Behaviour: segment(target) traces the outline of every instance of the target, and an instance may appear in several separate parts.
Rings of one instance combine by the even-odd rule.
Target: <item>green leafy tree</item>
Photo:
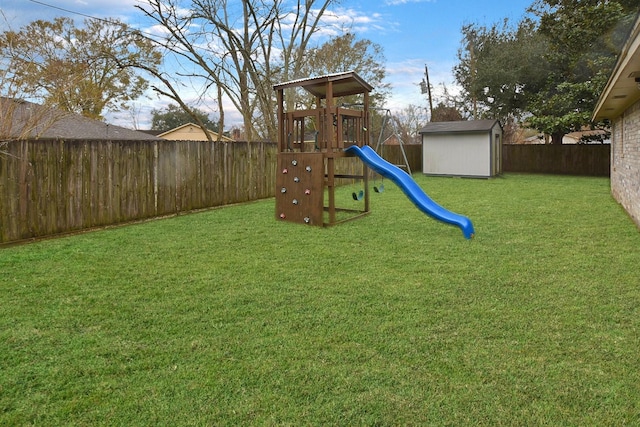
[[[79,113],[91,118],[100,119],[104,110],[124,110],[128,102],[141,96],[147,87],[147,81],[132,69],[118,67],[118,60],[126,59],[144,62],[150,67],[157,67],[161,62],[162,58],[149,41],[132,32],[126,24],[116,20],[109,21],[93,19],[85,20],[83,28],[77,27],[70,18],[57,18],[51,22],[40,20],[32,22],[19,31],[6,31],[0,35],[0,55],[5,59],[4,64],[11,74],[7,77],[14,90],[18,88],[23,96],[54,106],[64,111]]]
[[[538,34],[546,39],[546,48],[542,57],[549,64],[543,86],[527,93],[529,100],[529,110],[532,116],[529,120],[531,126],[546,134],[551,135],[551,144],[561,144],[563,135],[590,125],[591,116],[598,98],[607,80],[633,18],[638,11],[637,1],[621,0],[617,1],[603,0],[537,0],[529,10],[539,19]]]
[[[527,111],[527,93],[536,91],[541,85],[546,72],[546,63],[542,58],[542,52],[545,48],[544,41],[539,39],[532,21],[524,20],[516,26],[512,26],[507,19],[500,24],[495,24],[490,27],[479,26],[474,24],[466,25],[462,28],[463,38],[463,46],[458,52],[459,63],[453,68],[457,83],[462,86],[465,108],[473,118],[494,118],[505,122],[511,117],[520,117]]]
[[[163,131],[167,131],[188,123],[197,122],[199,121],[207,129],[216,132],[218,131],[219,123],[210,119],[208,114],[196,108],[191,107],[188,112],[179,106],[170,103],[165,109],[156,109],[152,110],[152,130]]]
[[[591,114],[637,11],[637,0],[536,0],[528,10],[531,15],[522,20],[515,28],[505,23],[487,28],[474,25],[463,26],[463,46],[459,52],[459,63],[454,69],[457,81],[462,86],[467,107],[475,117],[499,118],[503,123],[525,120],[530,126],[551,137],[551,143],[561,143],[564,134],[590,126]]]

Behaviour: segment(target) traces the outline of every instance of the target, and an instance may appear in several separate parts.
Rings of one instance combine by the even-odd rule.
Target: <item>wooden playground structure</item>
[[[369,141],[369,93],[373,88],[353,71],[280,83],[273,87],[277,94],[278,136],[278,146],[276,192],[276,219],[318,226],[328,226],[360,217],[369,213],[368,171],[366,165],[359,162],[360,170],[354,173],[337,173],[337,160],[351,156],[343,150],[351,145],[364,146]],[[360,210],[336,206],[336,181],[341,178],[362,180],[364,185],[363,193],[364,207]],[[315,97],[315,108],[301,110],[285,111],[285,89],[296,90],[304,89]],[[362,94],[364,99],[361,108],[356,110],[337,106],[337,101],[342,97]],[[338,219],[337,213],[346,213]]]

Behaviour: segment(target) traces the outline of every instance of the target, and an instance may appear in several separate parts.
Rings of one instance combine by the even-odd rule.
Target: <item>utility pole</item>
[[[428,69],[426,63],[425,65],[425,69],[426,83],[424,79],[421,84],[421,93],[424,94],[428,94],[428,97],[430,113],[429,121],[432,121],[431,120],[433,113],[432,95],[431,91],[431,87],[429,79]]]

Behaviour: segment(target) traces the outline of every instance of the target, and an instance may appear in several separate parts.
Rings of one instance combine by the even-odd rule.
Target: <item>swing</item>
[[[373,188],[376,193],[380,193],[384,192],[384,177],[383,177],[379,186],[375,184],[375,178],[374,181],[374,186]]]
[[[364,191],[362,190],[361,189],[358,193],[354,192],[353,191],[352,196],[355,201],[359,201],[363,199],[364,195]]]

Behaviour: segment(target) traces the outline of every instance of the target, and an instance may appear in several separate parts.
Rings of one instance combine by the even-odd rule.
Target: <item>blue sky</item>
[[[515,23],[522,18],[533,0],[361,0],[352,0],[342,3],[346,7],[352,8],[357,15],[367,16],[374,20],[374,25],[359,27],[358,36],[369,39],[383,46],[387,63],[388,80],[393,85],[393,93],[389,103],[392,109],[402,108],[408,104],[426,105],[425,97],[421,95],[417,85],[424,74],[425,63],[428,67],[430,79],[436,96],[441,92],[441,82],[452,92],[456,92],[452,70],[457,61],[457,52],[461,45],[461,27],[466,24],[490,25],[507,18]]]
[[[386,60],[387,80],[392,86],[392,93],[387,106],[393,110],[402,109],[410,104],[427,106],[426,98],[420,92],[418,85],[424,74],[425,63],[429,68],[430,81],[435,88],[435,97],[441,92],[441,82],[452,92],[456,92],[452,71],[453,66],[457,63],[457,52],[460,46],[462,25],[471,23],[488,26],[507,18],[514,22],[519,21],[534,0],[342,0],[327,16],[335,25],[349,27],[360,38],[366,38],[382,46]],[[15,30],[36,19],[50,20],[57,16],[69,16],[82,20],[82,14],[97,17],[117,17],[135,26],[143,26],[139,11],[132,6],[140,0],[38,0],[0,0],[0,29],[5,30],[9,28]],[[152,109],[162,107],[168,101],[152,98],[139,105],[139,116]],[[107,118],[112,122],[129,127],[135,126],[132,115],[126,113]],[[138,127],[144,128],[149,118],[139,117],[134,120]],[[238,116],[226,112],[226,123],[238,120]],[[73,14],[45,5],[50,5],[77,13]]]

